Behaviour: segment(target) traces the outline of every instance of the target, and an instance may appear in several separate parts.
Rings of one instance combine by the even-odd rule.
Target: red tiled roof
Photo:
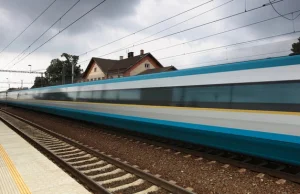
[[[85,77],[94,61],[96,62],[96,63],[103,72],[103,73],[107,74],[110,71],[116,71],[118,70],[125,71],[137,63],[145,57],[148,56],[152,57],[162,68],[163,66],[149,53],[144,53],[146,54],[139,55],[132,57],[120,60],[114,60],[99,58],[93,57],[89,63],[89,64],[84,73],[83,72],[83,77]]]

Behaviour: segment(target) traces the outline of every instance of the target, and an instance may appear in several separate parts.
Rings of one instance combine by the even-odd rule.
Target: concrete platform
[[[26,194],[30,193],[39,194],[49,194],[47,193],[64,194],[68,193],[79,194],[91,193],[67,174],[46,157],[28,143],[12,130],[0,121],[0,194],[4,194],[8,193],[13,194],[17,193]]]

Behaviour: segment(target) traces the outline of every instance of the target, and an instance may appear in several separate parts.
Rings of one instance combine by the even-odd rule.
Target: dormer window
[[[145,65],[145,68],[149,68],[150,66],[147,62]]]

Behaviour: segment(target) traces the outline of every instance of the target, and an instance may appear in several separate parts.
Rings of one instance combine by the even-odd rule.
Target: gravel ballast
[[[295,193],[300,194],[300,184],[287,181],[279,181],[279,179],[265,175],[216,162],[204,159],[198,159],[194,157],[183,157],[187,155],[182,153],[177,153],[171,150],[158,149],[154,146],[140,142],[131,141],[128,139],[121,138],[103,133],[102,127],[91,124],[51,115],[17,108],[7,108],[6,110],[17,115],[34,122],[49,129],[67,136],[113,156],[119,158],[123,161],[128,161],[129,164],[136,165],[140,168],[149,170],[153,174],[159,174],[163,178],[167,180],[172,180],[182,187],[192,187],[196,193],[239,193],[243,193],[248,194],[253,193],[257,194],[274,193],[290,194]]]

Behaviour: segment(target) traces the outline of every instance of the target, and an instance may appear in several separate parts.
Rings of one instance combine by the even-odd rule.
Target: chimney
[[[123,56],[120,56],[120,60],[123,60]]]
[[[140,51],[140,55],[143,55],[144,54],[144,50],[142,48]]]
[[[134,56],[134,52],[129,52],[128,54],[128,58],[130,58]]]

